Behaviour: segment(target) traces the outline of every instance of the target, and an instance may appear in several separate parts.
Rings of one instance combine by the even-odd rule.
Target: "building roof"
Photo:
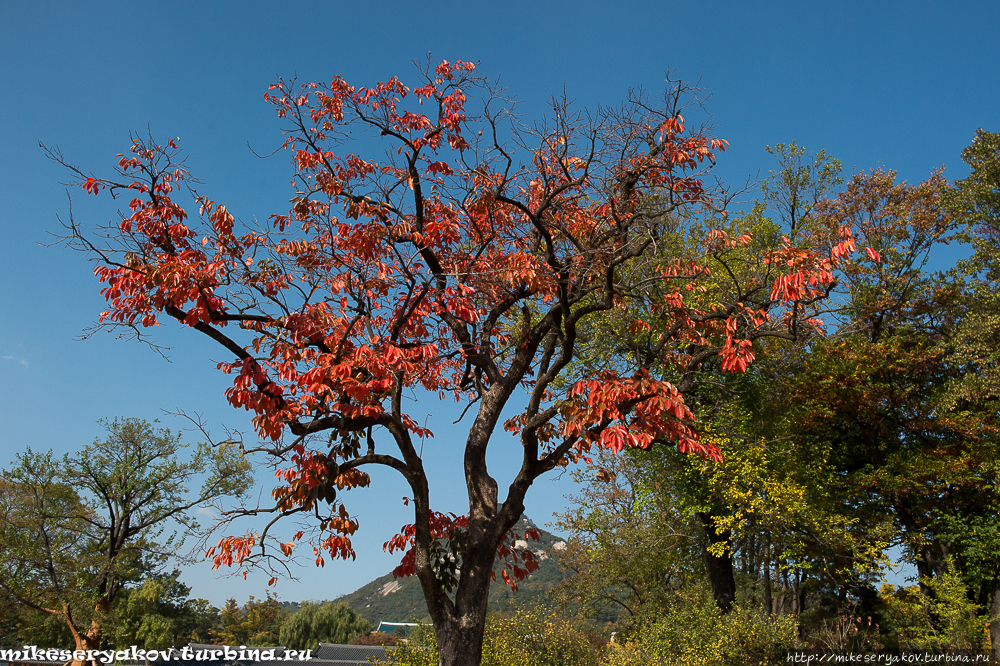
[[[236,659],[197,660],[184,660],[175,652],[170,662],[163,661],[161,666],[177,666],[178,661],[182,664],[190,663],[194,666],[367,666],[376,660],[386,661],[386,652],[384,646],[362,646],[320,643],[318,649],[311,651],[309,659],[296,659],[288,660],[284,658],[286,648],[282,646],[229,646],[237,655]],[[249,651],[263,651],[274,650],[276,658],[272,660],[246,658]],[[190,648],[195,651],[222,650],[223,646],[191,644]]]
[[[205,659],[206,651],[222,652],[226,646],[202,644],[191,644],[187,645],[194,653],[194,659],[183,659],[181,649],[175,649],[170,660],[160,659],[151,663],[155,666],[178,666],[178,664],[190,664],[194,666],[367,666],[375,661],[386,661],[386,649],[382,646],[346,645],[327,643],[320,643],[318,649],[311,652],[309,659],[285,659],[286,648],[282,646],[229,646],[230,651],[237,653],[235,658],[226,658],[225,653],[214,659]],[[27,666],[62,666],[62,661],[55,662],[35,660],[15,660],[5,663]],[[274,649],[275,659],[252,659],[247,653]],[[145,662],[119,662],[118,666],[145,666]]]
[[[320,643],[318,647],[313,653],[313,659],[339,661],[349,661],[359,663],[366,663],[368,659],[374,659],[384,661],[386,657],[386,650],[384,646],[356,645],[347,645],[327,643]]]

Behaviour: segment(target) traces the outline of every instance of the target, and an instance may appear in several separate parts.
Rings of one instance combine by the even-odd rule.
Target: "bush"
[[[369,634],[357,636],[349,642],[353,645],[383,646],[390,647],[396,646],[399,642],[398,636],[394,633],[376,631]]]
[[[924,596],[916,586],[895,588],[887,584],[882,587],[881,596],[886,606],[885,618],[890,627],[890,632],[898,636],[900,649],[939,652],[954,650],[980,650],[985,649],[987,616],[979,614],[980,607],[968,598],[967,589],[953,563],[949,561],[945,572],[936,579],[921,579],[932,592],[932,597]]]
[[[529,664],[533,666],[589,666],[599,664],[602,654],[601,646],[596,643],[582,626],[553,613],[534,610],[521,610],[509,615],[492,615],[488,618],[483,650],[482,666],[523,666]]]
[[[603,642],[580,625],[552,613],[534,610],[520,610],[511,614],[490,614],[487,619],[481,666],[597,666],[601,661]],[[426,625],[416,628],[407,641],[387,650],[387,656],[393,666],[435,666],[438,662],[437,646],[432,626]]]
[[[432,626],[422,624],[413,629],[406,640],[397,642],[395,647],[387,647],[386,651],[388,662],[376,662],[382,664],[389,664],[393,666],[438,666],[438,653],[435,633]]]
[[[784,663],[789,650],[795,647],[797,628],[792,616],[769,616],[761,611],[746,610],[736,606],[726,615],[722,615],[711,600],[700,596],[692,599],[681,599],[654,621],[639,627],[628,642],[610,646],[604,663],[608,666],[646,666],[652,663],[659,663],[665,666],[735,666],[766,665]]]

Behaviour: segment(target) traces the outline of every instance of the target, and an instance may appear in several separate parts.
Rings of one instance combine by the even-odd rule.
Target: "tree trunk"
[[[110,603],[106,599],[102,599],[96,604],[95,615],[91,622],[89,630],[85,633],[78,629],[68,614],[65,618],[74,640],[74,657],[71,662],[71,666],[85,666],[89,664],[97,664],[96,660],[76,659],[76,652],[96,651],[100,650],[101,631],[102,627],[101,620],[110,608]]]
[[[479,578],[471,585],[467,585],[456,594],[455,619],[444,623],[442,627],[436,629],[439,651],[439,666],[479,666],[481,660],[490,582],[489,575],[494,559],[490,558],[487,566],[478,565],[470,578]],[[471,565],[463,560],[463,568]],[[467,573],[464,569],[461,576],[465,579]]]
[[[472,536],[467,550],[463,554],[458,586],[453,603],[439,587],[435,592],[437,612],[432,614],[438,646],[440,666],[479,666],[481,660],[492,568],[496,557],[496,544],[490,539],[477,539]],[[483,527],[470,520],[470,534]]]
[[[482,649],[485,627],[485,614],[481,622],[464,625],[462,622],[436,628],[436,632],[439,654],[439,666],[479,666],[482,656]]]
[[[918,583],[920,591],[926,598],[931,599],[936,598],[933,589],[926,585],[927,579],[932,579],[944,571],[944,559],[938,557],[934,543],[927,543],[916,550],[914,559],[918,574]],[[904,528],[905,533],[911,535],[918,535],[922,533],[920,526],[910,510],[909,503],[896,496],[893,500],[893,506]]]
[[[763,572],[764,578],[764,604],[767,615],[773,615],[774,611],[771,574],[771,546],[769,538],[766,543],[765,549],[764,568]]]
[[[703,555],[715,602],[723,613],[729,612],[734,601],[736,589],[734,576],[732,555],[730,548],[731,534],[726,531],[719,533],[715,529],[713,516],[699,511],[697,515],[703,525],[710,545],[721,543],[726,544],[726,549],[722,556],[717,556],[711,552],[707,546],[703,548]]]
[[[797,568],[794,577],[794,593],[795,597],[794,604],[794,614],[796,618],[801,616],[805,609],[806,597],[805,578],[805,574],[803,570]]]
[[[782,565],[786,568],[782,568],[780,577],[781,585],[781,595],[779,605],[779,610],[780,614],[784,614],[786,611],[786,606],[790,606],[788,600],[789,592],[791,589],[791,585],[789,581],[787,565],[787,560],[782,560]]]
[[[990,644],[991,662],[994,664],[1000,664],[1000,579],[993,581],[993,589],[990,607],[990,617],[989,628]]]
[[[75,633],[74,636],[75,651],[86,653],[88,651],[95,651],[99,650],[99,637],[91,636],[90,631],[87,634]],[[74,658],[71,662],[71,666],[86,666],[93,663],[93,660],[77,660],[74,653]]]

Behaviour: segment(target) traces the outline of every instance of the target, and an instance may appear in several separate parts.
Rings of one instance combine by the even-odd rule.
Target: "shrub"
[[[376,662],[382,664],[389,664],[393,666],[438,666],[438,653],[434,628],[430,625],[419,625],[412,630],[406,640],[397,642],[395,646],[386,648],[387,662]]]
[[[357,636],[349,642],[352,645],[365,645],[374,646],[376,645],[390,647],[396,646],[399,642],[398,636],[394,633],[376,631],[369,634],[361,635]]]
[[[597,666],[601,660],[603,643],[584,627],[551,612],[535,610],[520,610],[510,614],[492,614],[488,617],[483,643],[482,666]],[[387,656],[393,666],[434,666],[438,663],[437,646],[431,626],[421,626],[415,630],[407,641],[387,650]]]
[[[668,666],[746,666],[785,663],[787,652],[795,646],[797,629],[793,616],[769,616],[761,611],[748,610],[735,606],[727,615],[722,615],[712,601],[701,596],[693,599],[681,599],[657,618],[637,630],[627,642],[610,646],[604,662],[607,666],[643,666],[658,663]]]
[[[577,623],[552,613],[535,610],[519,610],[512,614],[504,615],[492,615],[488,618],[483,650],[482,666],[522,666],[529,664],[536,666],[590,666],[600,663],[602,649],[591,638],[586,630]]]
[[[980,607],[969,599],[966,587],[955,567],[953,562],[949,560],[945,572],[935,579],[922,579],[933,595],[929,597],[922,594],[916,586],[895,588],[887,584],[882,587],[881,596],[886,606],[885,619],[892,633],[898,635],[899,647],[903,649],[940,652],[951,650],[980,650],[985,648],[987,616],[979,614]]]

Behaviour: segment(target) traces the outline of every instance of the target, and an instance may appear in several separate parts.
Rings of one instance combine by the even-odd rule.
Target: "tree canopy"
[[[348,644],[357,636],[370,634],[372,628],[368,621],[362,618],[346,604],[329,602],[321,603],[304,602],[298,611],[282,624],[279,636],[280,643],[290,649],[303,650],[315,650],[320,642]]]
[[[1000,145],[995,134],[980,130],[963,156],[973,173],[950,185],[939,170],[920,183],[908,184],[886,169],[858,173],[845,183],[823,154],[811,157],[794,144],[775,148],[781,167],[763,187],[763,201],[732,223],[761,230],[778,229],[794,242],[809,243],[844,225],[854,230],[856,244],[880,260],[842,264],[819,326],[792,340],[757,340],[752,348],[756,363],[741,375],[726,375],[717,361],[704,364],[699,385],[685,398],[699,421],[701,440],[718,448],[722,459],[668,456],[663,449],[637,452],[579,476],[587,482],[583,503],[562,522],[575,533],[566,565],[576,574],[562,584],[565,594],[630,605],[624,631],[667,632],[702,584],[711,589],[718,612],[763,612],[769,617],[791,614],[799,623],[800,641],[828,649],[979,649],[988,623],[993,658],[1000,656],[1000,558],[997,501],[998,430],[996,385],[996,222]],[[603,360],[635,349],[623,321],[601,320],[596,338],[605,340]],[[880,584],[894,550],[918,572],[912,589]],[[701,543],[701,564],[694,548],[674,547],[671,558],[637,557],[667,532],[678,544]],[[940,260],[942,247],[956,240],[964,241],[973,254],[950,267]],[[761,616],[756,623],[765,634],[772,620]],[[668,506],[670,511],[643,512],[646,506]],[[626,582],[641,582],[640,590],[629,591]],[[684,572],[688,582],[678,585],[677,573]]]
[[[803,240],[786,237],[754,257],[745,250],[755,240],[726,221],[727,194],[705,188],[704,174],[727,144],[683,118],[694,91],[673,81],[661,97],[634,92],[620,105],[586,113],[556,99],[548,117],[527,125],[512,111],[514,102],[497,84],[476,76],[473,63],[444,62],[422,66],[412,87],[393,77],[370,87],[357,87],[336,76],[328,84],[278,80],[265,95],[283,124],[295,188],[291,208],[261,217],[266,223],[239,221],[230,206],[196,191],[176,145],[136,139],[110,178],[73,168],[84,191],[132,195],[128,209],[97,236],[71,221],[71,243],[95,256],[108,305],[99,322],[140,334],[166,317],[207,336],[231,356],[217,367],[234,378],[226,400],[253,413],[252,422],[280,476],[271,507],[248,506],[243,513],[274,516],[265,528],[223,539],[209,551],[218,565],[264,565],[273,554],[289,555],[304,536],[275,537],[271,527],[283,516],[314,516],[316,530],[308,541],[319,565],[326,556],[354,557],[350,536],[359,527],[337,492],[369,484],[366,466],[382,465],[398,471],[410,485],[415,522],[386,547],[405,551],[399,573],[418,575],[438,634],[442,663],[478,663],[493,559],[510,557],[503,579],[513,582],[532,568],[530,554],[511,547],[526,492],[537,477],[572,460],[587,460],[591,450],[674,446],[679,452],[718,457],[717,449],[699,437],[686,397],[704,363],[718,357],[722,372],[743,373],[753,359],[752,342],[767,337],[793,339],[821,324],[816,316],[837,281],[833,274],[857,249],[850,224],[823,229]],[[421,409],[425,396],[451,394],[465,406],[469,434],[460,450],[470,511],[462,517],[434,512],[418,440],[433,436]],[[630,356],[579,370],[591,321],[623,313],[644,343]],[[486,453],[507,406],[521,410],[503,423],[523,464],[504,491],[488,470]],[[415,413],[405,396],[420,395]],[[195,208],[179,202],[187,189]]]
[[[78,453],[57,460],[51,453],[39,454],[28,449],[0,479],[0,594],[23,607],[58,618],[69,629],[78,650],[98,650],[115,601],[127,583],[135,582],[158,569],[180,544],[178,540],[198,526],[188,511],[220,497],[242,493],[250,484],[249,468],[241,453],[232,446],[214,449],[202,443],[188,459],[183,458],[180,436],[138,419],[104,421],[108,436],[82,448]],[[160,590],[147,589],[135,598],[152,603],[167,590],[161,585]],[[196,476],[205,476],[200,490],[191,494],[187,487]],[[183,532],[164,539],[164,530],[173,524]]]

